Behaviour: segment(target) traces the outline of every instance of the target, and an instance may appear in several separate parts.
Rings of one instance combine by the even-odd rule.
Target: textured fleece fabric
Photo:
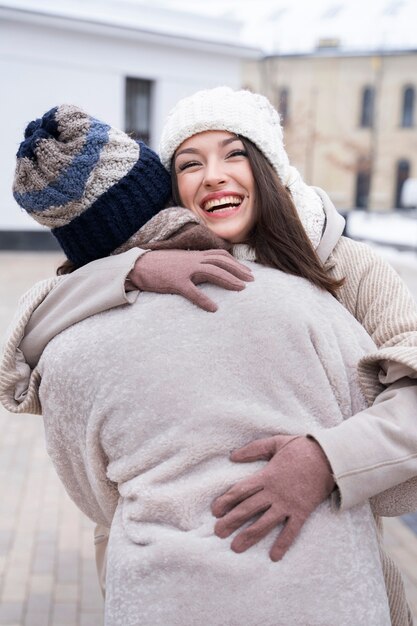
[[[111,524],[106,591],[106,626],[259,625],[389,625],[390,620],[374,520],[368,502],[338,513],[326,502],[315,511],[283,561],[273,564],[267,553],[276,532],[242,555],[230,551],[230,540],[217,539],[209,503],[237,481],[263,464],[232,464],[228,452],[255,439],[279,433],[303,434],[314,428],[332,428],[366,406],[355,374],[358,359],[374,347],[367,334],[336,300],[304,280],[249,263],[256,279],[243,292],[235,293],[204,285],[204,290],[220,304],[217,316],[205,313],[178,296],[145,293],[131,306],[122,306],[72,326],[50,342],[38,364],[42,380],[40,388],[48,450],[62,480],[78,506],[97,523]]]

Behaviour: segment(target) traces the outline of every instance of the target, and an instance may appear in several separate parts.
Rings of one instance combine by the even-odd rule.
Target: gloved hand
[[[206,311],[213,312],[217,311],[217,305],[203,292],[196,287],[197,284],[208,282],[230,290],[238,291],[245,288],[245,281],[252,281],[253,277],[249,268],[235,260],[226,250],[214,250],[197,251],[179,250],[153,250],[142,255],[136,262],[127,279],[135,287],[143,291],[162,293],[179,294]]]
[[[212,511],[215,517],[221,518],[215,525],[215,534],[222,538],[226,538],[255,515],[262,514],[257,520],[236,535],[230,547],[237,553],[243,552],[258,542],[281,523],[285,524],[270,551],[270,557],[273,562],[280,560],[296,538],[304,523],[317,506],[329,496],[335,485],[328,460],[318,443],[304,436],[277,435],[272,437],[255,441],[233,452],[230,458],[236,462],[249,462],[259,460],[270,461],[252,476],[240,481],[212,503]]]

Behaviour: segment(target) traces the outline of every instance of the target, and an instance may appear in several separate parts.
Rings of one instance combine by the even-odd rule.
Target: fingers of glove
[[[273,437],[256,440],[238,449],[231,452],[230,459],[235,462],[250,462],[258,460],[270,460],[276,451],[276,445]]]
[[[237,291],[243,290],[246,286],[245,282],[242,281],[226,271],[220,268],[213,266],[204,266],[204,270],[201,266],[198,271],[193,272],[191,279],[194,284],[198,284],[208,282],[216,285],[225,289]]]
[[[294,440],[299,438],[299,436],[287,435],[275,435],[275,436],[267,438],[256,440],[232,452],[230,456],[230,459],[235,462],[250,462],[258,460],[269,460],[278,452]]]
[[[298,535],[305,521],[305,517],[290,517],[274,543],[270,551],[270,557],[272,561],[277,561],[281,560]]]
[[[224,494],[215,499],[212,504],[212,512],[215,517],[222,517],[238,504],[262,490],[262,485],[260,485],[252,479],[241,480],[233,486]]]
[[[285,520],[285,516],[279,517],[272,509],[268,509],[258,520],[238,534],[233,540],[231,544],[231,549],[235,552],[240,553],[245,551],[257,543],[271,532],[279,524]]]
[[[189,280],[185,285],[183,285],[179,295],[181,295],[200,308],[208,312],[216,312],[218,308],[214,301],[211,300],[204,292],[199,289]]]
[[[259,513],[263,513],[270,508],[270,501],[266,499],[265,493],[261,491],[248,498],[235,507],[215,524],[215,534],[219,537],[226,538],[241,526]]]
[[[205,265],[214,265],[225,270],[236,277],[246,281],[254,281],[253,275],[250,269],[246,266],[240,263],[235,259],[229,255],[229,257],[225,257],[223,256],[219,257],[212,255],[207,258],[205,258],[200,262]]]
[[[232,260],[233,261],[239,263],[232,254],[228,250],[220,248],[217,248],[213,249],[208,249],[201,252],[204,254],[204,257],[211,256],[223,257],[223,258]]]
[[[204,251],[204,255],[217,255],[230,258],[230,259],[234,259],[234,258],[227,250],[221,249],[210,249],[212,250],[208,250]]]

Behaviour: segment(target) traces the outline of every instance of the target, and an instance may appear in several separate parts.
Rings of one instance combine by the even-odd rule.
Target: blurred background
[[[59,103],[74,103],[114,125],[133,133],[157,148],[164,117],[178,99],[201,88],[224,84],[265,93],[281,113],[289,156],[308,183],[324,188],[340,211],[349,216],[348,226],[355,237],[374,238],[384,244],[394,243],[397,248],[415,250],[417,243],[417,135],[416,131],[417,47],[417,3],[413,0],[314,0],[227,0],[147,0],[0,0],[0,69],[2,96],[0,102],[1,138],[0,199],[0,249],[27,248],[53,246],[53,239],[16,207],[11,192],[15,154],[27,123]]]
[[[16,153],[26,124],[56,105],[69,102],[157,147],[165,116],[178,99],[197,90],[222,84],[264,93],[280,111],[289,157],[308,183],[324,188],[347,221],[346,234],[377,247],[404,279],[417,299],[417,1],[409,0],[209,0],[0,0],[0,208],[0,329],[2,337],[13,314],[19,296],[36,281],[53,274],[62,257],[52,236],[17,207],[11,192]],[[0,624],[11,626],[94,626],[102,623],[102,603],[94,572],[92,526],[75,508],[63,491],[45,453],[41,418],[10,415],[0,408]],[[386,521],[386,544],[404,573],[411,608],[417,617],[417,515]]]

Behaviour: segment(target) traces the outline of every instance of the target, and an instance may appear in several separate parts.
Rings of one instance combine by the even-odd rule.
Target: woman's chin
[[[242,232],[242,231],[231,224],[230,225],[224,224],[210,223],[206,223],[207,228],[219,237],[233,244],[241,243],[247,240],[247,233]]]

